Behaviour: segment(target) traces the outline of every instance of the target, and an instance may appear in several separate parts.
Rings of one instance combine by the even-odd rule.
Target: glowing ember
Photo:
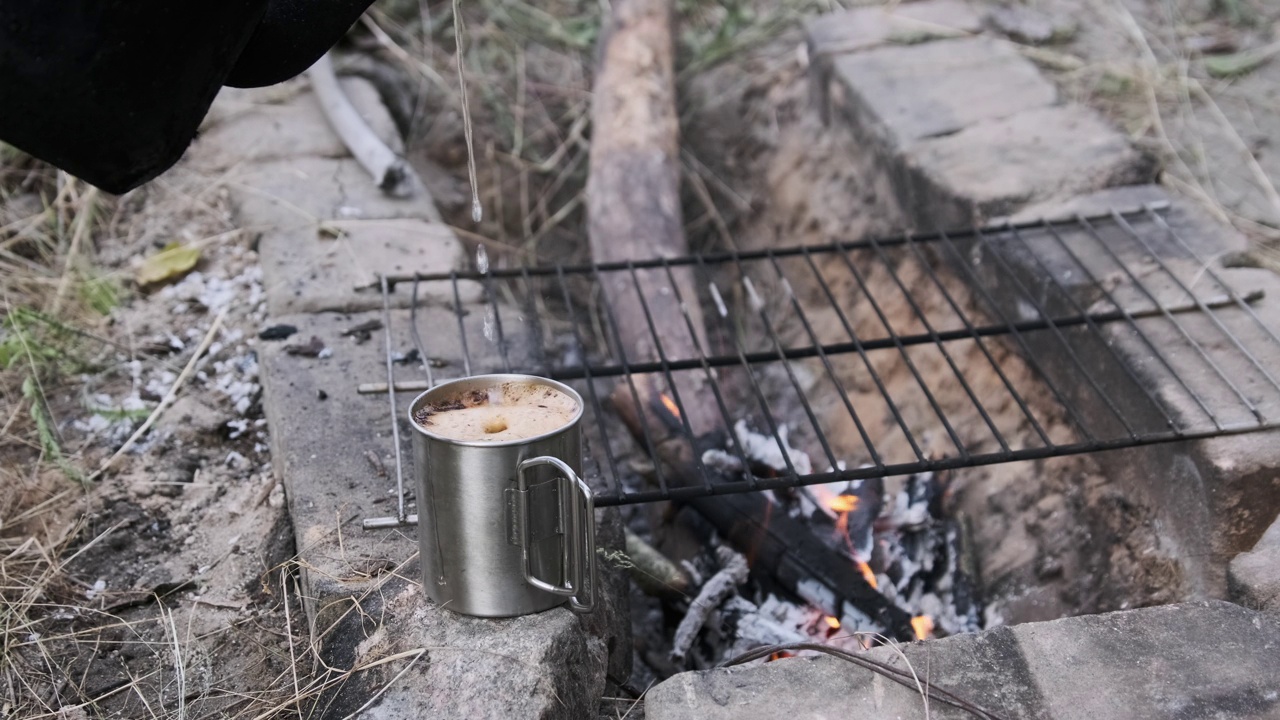
[[[934,623],[930,616],[924,615],[912,617],[910,622],[915,633],[917,640],[923,640],[932,636],[934,628]]]
[[[869,585],[874,589],[878,589],[878,582],[874,572],[872,570],[868,564],[860,560],[855,560],[856,565]],[[913,626],[915,621],[913,619]]]
[[[828,627],[832,629],[839,629],[841,625],[840,621],[836,617],[832,616],[824,616],[824,620]]]
[[[672,398],[665,394],[661,394],[660,399],[663,404],[670,413],[677,419],[681,418],[681,414],[679,411],[678,407]]]
[[[768,661],[769,662],[785,658],[793,657],[796,656],[792,653],[787,651],[780,651],[773,653],[769,656]]]
[[[832,510],[838,513],[847,513],[853,511],[858,507],[859,501],[858,497],[851,495],[839,495],[831,499],[828,503],[828,507]]]

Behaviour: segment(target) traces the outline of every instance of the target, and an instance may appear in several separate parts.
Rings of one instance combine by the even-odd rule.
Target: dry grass
[[[1237,78],[1215,79],[1205,68],[1213,56],[1205,57],[1188,50],[1187,38],[1210,35],[1238,38],[1243,47],[1265,46],[1270,32],[1265,27],[1264,5],[1245,0],[1224,0],[1206,11],[1205,4],[1174,0],[1091,0],[1089,4],[1098,28],[1107,29],[1120,44],[1103,53],[1086,47],[1086,57],[1064,54],[1073,61],[1057,77],[1075,97],[1102,109],[1127,130],[1134,141],[1160,157],[1164,164],[1163,184],[1195,201],[1221,222],[1230,224],[1254,241],[1254,260],[1280,271],[1280,193],[1275,189],[1280,180],[1263,169],[1240,121],[1256,108],[1270,114],[1265,93],[1257,95],[1259,87],[1280,87],[1280,74],[1275,67],[1260,66],[1247,76],[1247,91]],[[1237,197],[1227,199],[1223,192],[1256,198],[1249,207]]]

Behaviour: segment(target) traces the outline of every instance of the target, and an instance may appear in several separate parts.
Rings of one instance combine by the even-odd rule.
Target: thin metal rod
[[[1148,383],[1139,378],[1130,363],[1125,361],[1113,344],[1107,341],[1100,327],[1087,317],[1087,312],[1057,278],[1057,277],[1018,229],[1010,229],[1011,236],[1016,239],[1035,263],[1042,275],[1049,279],[1050,285],[1078,313],[1086,318],[1090,330],[1134,384],[1146,396],[1148,400],[1163,416],[1168,427],[1176,432],[1179,426],[1160,401],[1155,396]],[[1050,227],[1050,232],[1056,236],[1056,230]],[[1111,294],[1103,288],[1104,292]]]
[[[1008,443],[967,381],[951,355],[915,299],[901,279],[889,258],[881,246],[873,241],[873,248],[912,310],[941,354],[975,408],[1002,449],[1006,452],[1010,451]],[[927,272],[932,273],[929,263],[923,263]],[[907,234],[908,244],[910,244],[910,234]]]
[[[664,266],[668,281],[673,290],[685,321],[687,331],[689,332],[703,370],[711,389],[721,416],[725,423],[726,432],[733,436],[735,423],[729,412],[716,375],[709,364],[687,305],[679,284],[676,280],[670,266]],[[754,488],[756,480],[751,470],[750,463],[743,450],[741,444],[735,439],[731,446],[741,462],[743,477]],[[693,300],[697,303],[697,296]]]
[[[1071,361],[1082,374],[1089,385],[1117,419],[1130,436],[1136,436],[1135,432],[1122,411],[1116,406],[1110,394],[1103,390],[1075,351],[1073,344],[1069,342],[1057,324],[1049,319],[1049,329],[1065,350]],[[1043,305],[1018,277],[1000,252],[995,249],[986,235],[978,231],[977,238],[979,243],[987,248],[989,253],[1012,281],[1018,290],[1033,306],[1040,317],[1049,318],[1047,310]]]
[[[842,303],[836,298],[834,292],[810,255],[806,252],[803,256],[817,279],[821,288],[827,299],[830,307],[834,310],[842,326],[852,342],[853,351],[857,353],[861,359],[896,423],[901,430],[913,452],[919,460],[924,460],[925,456],[897,406],[870,360],[864,342],[860,340],[851,323],[841,307]]]
[[[461,347],[463,353],[464,369],[464,376],[469,378],[472,374],[470,356],[467,341],[467,334],[458,284],[458,273],[452,272],[450,276],[454,298],[454,310],[457,320],[459,328]]]
[[[871,240],[851,240],[832,243],[800,245],[774,249],[778,257],[798,256],[806,252],[831,253],[859,249],[871,249]],[[593,267],[602,272],[624,271],[628,268],[626,260],[593,264],[578,264],[529,268],[528,273],[537,276],[553,276],[561,269],[570,274],[588,273]],[[696,265],[700,262],[715,264],[731,261],[732,252],[720,252],[666,259],[673,267]],[[912,239],[920,244],[942,241],[943,232],[921,233]],[[637,270],[660,267],[664,260],[659,258],[632,261]],[[756,260],[765,258],[768,250],[740,251],[740,260]],[[904,237],[888,237],[874,240],[885,248],[906,244]],[[391,274],[386,277],[391,287],[413,279],[413,274]],[[494,277],[513,277],[522,273],[517,268],[490,270]],[[447,280],[453,273],[421,274],[421,280]],[[1090,220],[1109,221],[1113,219],[1112,211],[1085,216]],[[1146,213],[1146,207],[1120,211],[1121,218]],[[1013,227],[1030,228],[1039,225],[1042,220],[1030,220],[1013,223]],[[481,279],[481,274],[476,272],[458,273],[461,279]],[[974,235],[972,230],[953,233],[955,238],[962,239]],[[1164,211],[1168,205],[1156,203],[1150,206],[1156,211]],[[356,287],[360,290],[376,288],[376,284],[369,286]]]
[[[410,311],[411,338],[418,353],[420,364],[426,375],[427,389],[435,386],[430,360],[427,355],[427,351],[420,334],[417,321],[419,302],[419,281],[415,278],[412,288]]]
[[[1023,357],[1049,389],[1060,405],[1064,407],[1076,426],[1088,442],[1096,442],[1094,436],[1074,405],[1056,385],[1037,359],[1037,353],[1033,352],[1016,324],[1010,323],[1008,316],[987,290],[985,285],[973,270],[968,261],[945,233],[942,236],[944,244],[954,256],[958,266],[968,278],[970,287],[974,289],[996,316],[1010,328],[1012,336],[1023,352]],[[1050,444],[1050,449],[1056,445]]]
[[[763,415],[767,426],[779,450],[780,455],[790,476],[796,478],[801,477],[795,467],[787,448],[787,444],[783,441],[778,424],[755,375],[753,366],[748,362],[736,328],[729,317],[727,306],[711,274],[704,264],[699,263],[698,267],[701,277],[708,287],[716,304],[718,315],[733,337],[740,365],[746,375],[750,388]],[[739,264],[736,269],[740,277],[744,275]]]
[[[1045,223],[1044,226],[1059,246],[1082,271],[1093,286],[1103,290],[1103,299],[1121,312],[1126,321],[1126,326],[1132,329],[1171,375],[1195,402],[1215,426],[1221,428],[1221,422],[1217,416],[1208,406],[1204,399],[1193,389],[1173,366],[1165,354],[1136,321],[1138,315],[1132,314],[1124,308],[1122,304],[1064,239],[1053,224]],[[1099,238],[1094,239],[1101,242]]]
[[[632,267],[629,273],[640,303],[656,351],[663,369],[662,371],[677,411],[678,418],[683,428],[683,433],[692,450],[693,458],[704,485],[710,486],[711,480],[697,447],[696,439],[689,420],[687,411],[682,399],[674,377],[667,365],[667,360],[659,332],[655,324],[636,271]],[[610,310],[610,322],[613,323],[612,315]]]
[[[819,349],[818,356],[831,383],[835,387],[840,398],[855,426],[875,466],[882,467],[884,463],[869,435],[847,392],[839,378],[827,354]],[[792,307],[814,347],[818,348],[820,344],[817,336],[808,318],[776,256],[770,256],[771,261],[789,299]]]
[[[649,432],[646,414],[634,381],[633,375],[629,368],[625,349],[621,340],[612,311],[611,300],[606,295],[603,304],[607,313],[608,320],[619,359],[624,371],[624,378],[637,412],[648,456],[654,460],[655,477],[664,494],[668,491],[667,482],[658,458],[655,444]],[[566,305],[570,313],[570,317],[574,317],[572,301],[563,273],[559,273],[558,279]],[[603,291],[604,287],[597,270],[595,276],[598,287]],[[586,357],[584,352],[584,363]]]
[[[387,393],[390,409],[395,461],[397,493],[397,522],[404,524],[406,516],[402,454],[399,429],[399,417],[394,388],[393,354],[389,288],[384,275],[381,281],[382,294],[385,355],[388,389]]]
[[[1255,433],[1261,430],[1280,430],[1280,425],[1273,423],[1262,425],[1250,422],[1225,426],[1221,429],[1186,432],[1180,435],[1168,430],[1131,438],[1123,438],[1071,443],[992,453],[971,454],[968,458],[950,456],[929,460],[887,465],[882,468],[870,466],[812,474],[795,478],[760,478],[754,487],[743,481],[712,484],[711,495],[722,495],[769,490],[788,489],[830,483],[949,470],[1084,454],[1177,442]],[[666,500],[680,501],[707,496],[706,491],[697,485],[675,489],[665,494],[658,491],[642,491],[610,496],[598,496],[596,507],[627,505]]]
[[[1213,268],[1213,262],[1206,259],[1192,248],[1166,221],[1163,216],[1157,213],[1153,206],[1148,206],[1148,215],[1159,225],[1187,252],[1197,261],[1204,270],[1228,295],[1234,303],[1238,307],[1249,315],[1263,332],[1267,334],[1275,344],[1280,345],[1280,337],[1266,324],[1262,320],[1249,305],[1247,299],[1234,292],[1224,279],[1223,280]]]
[[[1133,284],[1161,313],[1177,330],[1184,340],[1192,346],[1203,361],[1213,369],[1218,376],[1260,422],[1265,420],[1252,402],[1228,376],[1202,345],[1194,339],[1180,322],[1163,308],[1164,307],[1147,287],[1099,234],[1094,226],[1087,220],[1080,218],[1079,223],[1083,225],[1101,248],[1122,270]]]
[[[1165,260],[1155,248],[1123,218],[1117,217],[1117,221],[1127,234],[1140,242],[1149,255],[1157,264],[1197,306],[1215,326],[1236,348],[1268,381],[1279,392],[1280,384],[1276,379],[1231,330],[1224,325],[1216,313],[1210,312],[1196,293],[1170,268]],[[1255,412],[1262,421],[1261,412],[1255,408]],[[1223,288],[1229,290],[1228,286],[1223,285]]]
[[[1021,395],[1016,389],[978,334],[975,327],[953,297],[928,259],[915,242],[909,242],[908,246],[940,292],[957,317],[973,339],[974,343],[980,350],[1038,436],[1045,445],[1051,444],[1049,437]]]
[[[790,383],[795,391],[804,411],[827,458],[829,467],[838,467],[839,461],[835,455],[816,415],[807,398],[808,394],[798,380],[790,363],[785,357],[783,346],[763,299],[759,296],[749,276],[744,273],[742,279],[752,304],[756,307],[757,313],[776,352]],[[790,295],[791,289],[788,283],[784,290]],[[780,447],[780,451],[786,453],[785,449]],[[775,262],[772,256],[768,257]]]
[[[840,256],[857,283],[867,301],[880,321],[907,367],[962,458],[968,456],[968,450],[954,429],[907,352],[904,345],[876,300],[862,274],[850,258],[848,252],[841,252]],[[926,336],[931,344],[937,341],[933,338]]]
[[[583,341],[578,327],[571,297],[562,272],[557,278],[562,294],[562,298],[570,319],[571,334],[581,359],[584,381],[596,420],[595,424],[601,431],[608,463],[613,474],[612,483],[618,495],[623,493],[622,480],[607,434],[604,411],[594,384],[587,349]]]

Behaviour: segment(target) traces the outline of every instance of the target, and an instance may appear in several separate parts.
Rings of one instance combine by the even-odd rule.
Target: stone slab
[[[989,122],[980,122],[945,137],[923,140],[903,153],[900,160],[908,181],[899,189],[903,203],[917,223],[968,225],[975,220],[1013,214],[1023,205],[1085,193],[1105,187],[1153,182],[1158,169],[1153,159],[1137,150],[1094,111],[1078,105],[1032,109]],[[941,217],[935,208],[959,208]]]
[[[363,288],[375,282],[380,273],[405,274],[416,272],[424,274],[446,273],[469,265],[465,249],[450,229],[441,224],[413,218],[351,221],[335,224],[336,234],[305,228],[267,233],[260,239],[259,250],[268,310],[273,316],[305,312],[356,312],[382,308],[381,294]],[[427,303],[448,304],[455,302],[452,285],[443,281],[420,284],[420,300]],[[463,280],[458,283],[458,296],[464,304],[479,302],[484,294],[478,282]],[[407,307],[411,299],[407,286],[391,296],[393,307]]]
[[[833,58],[833,84],[843,89],[838,104],[833,94],[831,102],[852,114],[861,132],[891,151],[904,151],[922,140],[953,134],[982,122],[1003,119],[1026,110],[1048,107],[1057,101],[1057,91],[1031,63],[1006,44],[979,37],[933,41],[909,46],[885,46]]]
[[[1228,588],[1232,600],[1244,606],[1272,612],[1280,612],[1280,517],[1271,526],[1250,552],[1242,553],[1232,560],[1228,569]]]
[[[441,222],[440,214],[424,190],[409,198],[400,199],[387,196],[375,185],[367,171],[353,158],[308,157],[255,163],[228,171],[225,181],[231,190],[238,214],[245,226],[257,231],[294,229],[308,227],[315,229],[329,221],[410,218]]]
[[[1280,691],[1274,681],[1280,674],[1280,619],[1216,600],[1005,627],[980,633],[903,646],[901,650],[917,674],[1001,716],[1019,720],[1098,720],[1102,718],[1146,719],[1192,717],[1273,718],[1280,716]],[[858,717],[901,718],[925,716],[919,693],[837,658],[807,656],[751,666],[682,673],[652,688],[646,696],[646,717],[650,720],[751,720],[782,717],[817,719]],[[973,717],[966,712],[933,702],[929,716],[943,720]],[[902,660],[892,648],[876,648],[866,656],[906,669]]]
[[[330,127],[314,95],[304,83],[289,95],[271,94],[226,88],[219,95],[197,141],[192,146],[186,158],[194,167],[209,172],[227,169],[237,164],[307,157],[343,158],[349,156],[349,151]],[[403,153],[403,142],[392,118],[372,84],[361,78],[342,78],[340,83],[352,104],[374,133],[395,152]]]
[[[395,465],[390,406],[386,393],[358,394],[359,383],[385,381],[384,328],[362,343],[341,334],[345,329],[383,317],[379,312],[302,314],[272,318],[274,322],[295,325],[299,332],[287,341],[263,342],[260,358],[265,410],[271,429],[273,468],[284,487],[297,542],[308,620],[328,662],[344,668],[369,664],[381,657],[425,647],[429,651],[418,670],[404,674],[380,700],[388,708],[370,717],[402,717],[406,707],[467,708],[466,717],[588,717],[595,712],[607,667],[618,677],[626,677],[630,655],[625,576],[615,569],[601,567],[603,594],[599,610],[582,619],[561,608],[525,618],[499,621],[465,618],[429,603],[421,592],[416,561],[416,528],[364,532],[363,517],[395,515]],[[436,381],[464,375],[463,352],[457,316],[441,306],[419,308],[419,326],[431,357],[437,358]],[[402,661],[339,686],[327,701],[352,712],[405,666]],[[472,310],[463,319],[474,373],[501,371],[500,353],[484,335],[485,312]],[[616,509],[598,510],[600,548],[621,548],[621,531]],[[401,353],[412,347],[408,311],[396,310],[391,315],[392,346]],[[401,417],[400,429],[409,512],[415,512],[408,421]],[[333,353],[325,358],[310,358],[287,354],[286,345],[305,342],[317,336]],[[507,355],[516,367],[533,364],[513,337]],[[418,366],[395,367],[397,381],[422,378]],[[519,327],[518,313],[503,309],[504,325]],[[476,682],[512,693],[476,693]],[[399,413],[402,417],[413,394],[398,395]]]
[[[843,54],[891,43],[911,44],[931,39],[963,36],[981,31],[983,23],[981,15],[967,2],[960,0],[926,0],[922,2],[901,3],[890,6],[854,8],[816,16],[805,21],[810,57],[814,58],[821,54]]]
[[[1094,460],[1131,517],[1148,519],[1160,543],[1142,562],[1162,562],[1172,573],[1161,590],[1181,599],[1227,597],[1226,567],[1233,556],[1252,547],[1280,509],[1280,444],[1274,431],[1096,454]],[[1046,375],[1091,422],[1112,437],[1124,436],[1106,401],[1124,409],[1133,427],[1141,433],[1165,431],[1167,419],[1149,400],[1152,394],[1162,402],[1179,427],[1204,431],[1214,425],[1151,348],[1153,344],[1225,425],[1253,426],[1258,420],[1183,336],[1163,317],[1139,320],[1146,341],[1123,322],[1105,325],[1105,341],[1092,334],[1072,333],[1075,354],[1105,393],[1105,399],[1083,381],[1081,370],[1052,333],[1029,333],[1024,336]],[[1102,310],[1099,279],[1133,311],[1151,304],[1137,292],[1098,243],[1123,256],[1164,303],[1186,304],[1186,296],[1156,270],[1151,255],[1116,222],[1095,222],[1093,233],[1061,228],[1060,238],[1084,264],[1070,261],[1050,234],[1032,229],[1019,234],[1023,242],[1004,240],[1004,233],[992,232],[982,252],[965,252],[968,279],[971,273],[1009,318],[1034,318],[1036,311],[1024,288],[1053,315],[1075,314],[1058,287],[1066,289],[1082,307]],[[1265,331],[1280,335],[1280,278],[1264,270],[1221,267],[1222,260],[1245,243],[1233,230],[1215,224],[1195,207],[1177,203],[1161,218],[1203,258],[1216,258],[1210,268],[1239,296],[1262,293],[1246,312],[1234,306],[1216,310],[1217,319],[1241,340],[1263,368],[1280,367],[1280,347]],[[1185,312],[1178,321],[1266,418],[1280,417],[1280,394],[1264,375],[1206,316]],[[1136,228],[1164,262],[1205,300],[1224,297],[1201,259],[1191,256],[1156,222],[1134,221]],[[1084,212],[1106,208],[1106,202],[1127,195],[1117,190],[1063,205]],[[1015,275],[1004,272],[991,254],[998,253]]]
[[[428,604],[416,582],[394,577],[363,599],[358,609],[353,601],[333,607],[331,629],[320,655],[337,669],[369,666],[396,655],[400,658],[358,673],[320,698],[325,717],[348,717],[386,687],[358,717],[378,720],[429,718],[580,720],[597,718],[599,700],[605,689],[605,670],[609,644],[597,634],[583,631],[591,616],[578,617],[563,608],[511,619],[467,618]]]

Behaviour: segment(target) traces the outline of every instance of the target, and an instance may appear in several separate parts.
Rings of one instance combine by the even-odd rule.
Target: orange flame
[[[834,630],[840,628],[841,624],[839,620],[833,616],[824,616],[824,620],[828,627]]]
[[[660,399],[663,404],[670,413],[677,419],[681,419],[681,414],[677,405],[671,397],[665,394],[661,394]]]
[[[828,501],[828,507],[832,510],[838,513],[847,513],[857,509],[859,502],[859,498],[852,495],[840,495],[834,497]]]
[[[878,582],[875,574],[867,563],[861,560],[854,560],[857,566],[867,583],[874,589],[878,589]]]
[[[931,637],[935,626],[933,620],[928,615],[920,615],[912,618],[910,622],[917,640],[923,640]]]
[[[793,653],[786,651],[779,651],[773,653],[769,656],[768,661],[769,662],[785,658],[794,657]]]

